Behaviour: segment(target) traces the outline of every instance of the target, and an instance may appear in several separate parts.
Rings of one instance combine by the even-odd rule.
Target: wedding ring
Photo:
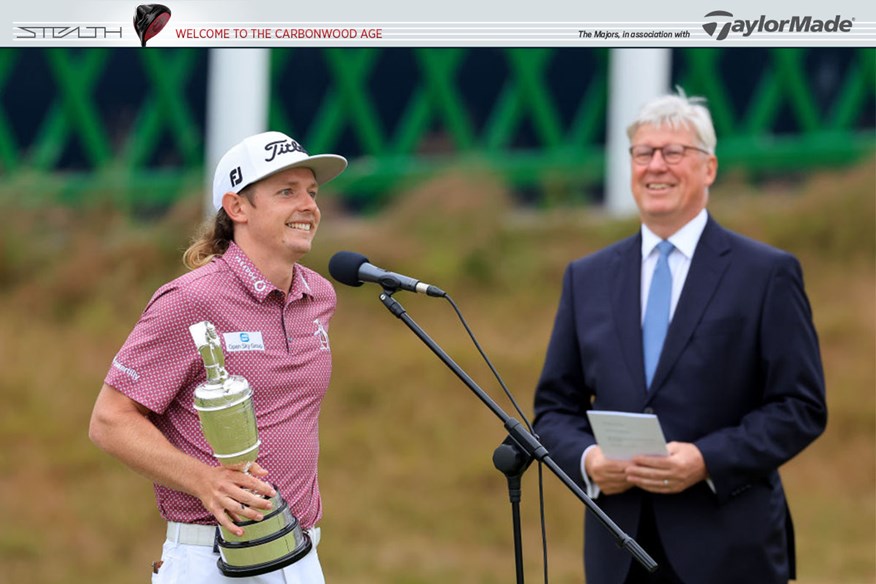
[[[663,482],[664,487],[669,486],[669,481],[668,479],[664,479]]]

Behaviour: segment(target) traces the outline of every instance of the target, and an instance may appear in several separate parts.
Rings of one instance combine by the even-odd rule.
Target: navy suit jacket
[[[704,481],[674,495],[653,495],[635,487],[619,495],[600,496],[596,502],[627,533],[635,538],[643,499],[649,496],[661,541],[671,565],[686,584],[786,583],[795,573],[793,529],[778,469],[822,433],[826,423],[825,389],[818,342],[799,264],[792,255],[725,230],[710,217],[699,241],[670,326],[650,391],[645,386],[641,330],[641,233],[570,264],[565,272],[562,294],[535,399],[535,429],[556,462],[583,487],[580,463],[584,450],[595,443],[585,412],[589,409],[657,413],[667,441],[693,442],[701,451],[715,492]],[[625,578],[631,560],[598,522],[587,520],[585,530],[585,568],[588,584],[618,584]]]

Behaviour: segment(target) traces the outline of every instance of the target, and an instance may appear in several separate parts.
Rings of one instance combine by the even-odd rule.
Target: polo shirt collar
[[[287,302],[290,302],[306,296],[313,298],[314,296],[309,284],[304,275],[304,271],[299,264],[296,263],[294,267],[292,282],[287,300]]]
[[[232,241],[227,250],[223,255],[222,259],[244,288],[260,303],[265,301],[275,290],[281,292],[284,297],[286,292],[274,286],[252,262],[239,246]],[[293,269],[293,278],[287,301],[298,299],[306,295],[312,298],[313,294],[309,285],[304,276],[302,269],[296,264]]]

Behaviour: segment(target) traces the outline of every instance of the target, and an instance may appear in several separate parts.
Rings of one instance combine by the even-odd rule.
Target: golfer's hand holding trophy
[[[228,375],[218,333],[212,323],[204,321],[188,327],[206,369],[207,380],[194,391],[194,407],[198,413],[202,432],[213,451],[214,457],[225,467],[246,473],[258,457],[260,442],[252,398],[253,392],[247,380],[240,375]],[[223,575],[230,577],[249,577],[273,571],[293,563],[306,555],[312,547],[310,540],[275,487],[276,495],[270,499],[272,505],[261,521],[235,520],[235,524],[244,530],[243,536],[237,536],[221,525],[217,537],[217,544],[220,555],[218,566]]]

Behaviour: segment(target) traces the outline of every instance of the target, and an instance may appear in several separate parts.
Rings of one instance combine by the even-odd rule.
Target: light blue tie
[[[646,387],[650,387],[662,349],[669,323],[672,282],[672,278],[668,263],[668,257],[674,247],[669,241],[663,240],[656,246],[660,254],[657,261],[650,286],[643,325],[643,336],[644,362],[646,378]]]

